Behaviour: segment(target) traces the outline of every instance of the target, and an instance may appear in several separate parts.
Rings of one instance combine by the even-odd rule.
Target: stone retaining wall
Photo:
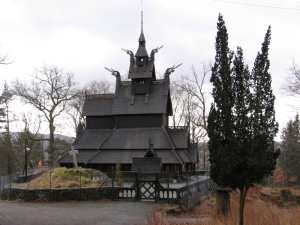
[[[114,194],[114,198],[117,198],[118,192],[116,188],[112,189],[111,187],[104,187],[102,188],[84,188],[78,189],[80,188],[68,189],[27,189],[11,188],[10,197],[11,195],[11,200],[15,200],[20,199],[25,201],[34,202],[34,201],[43,202],[55,201],[56,202],[60,201],[81,200],[93,200],[108,199],[112,199],[112,195]],[[111,192],[114,191],[114,193]]]

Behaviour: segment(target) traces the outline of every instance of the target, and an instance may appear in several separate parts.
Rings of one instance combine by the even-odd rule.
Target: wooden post
[[[139,167],[138,172],[137,186],[138,194],[138,200],[141,201],[141,197],[140,184],[140,173],[141,169]]]

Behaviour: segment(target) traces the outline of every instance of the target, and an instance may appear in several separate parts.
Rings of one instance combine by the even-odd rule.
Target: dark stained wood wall
[[[142,115],[144,114],[140,115],[129,115],[107,116],[88,116],[86,119],[86,124],[87,122],[86,128],[89,129],[102,129],[109,128],[107,129],[113,128],[116,126],[118,128],[126,128],[147,127],[160,127],[164,125],[163,122],[163,116],[165,115],[159,114],[148,114]]]
[[[160,114],[149,114],[145,115],[125,115],[117,116],[117,127],[120,128],[142,127],[158,127],[162,126],[162,115]]]
[[[88,129],[92,129],[109,128],[114,128],[115,126],[115,116],[88,116],[86,119],[86,128]]]

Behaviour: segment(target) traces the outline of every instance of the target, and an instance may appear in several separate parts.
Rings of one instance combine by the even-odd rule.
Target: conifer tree
[[[252,147],[252,153],[251,157],[255,160],[251,161],[252,172],[251,175],[251,179],[248,178],[250,183],[258,182],[259,180],[268,175],[275,169],[276,161],[279,155],[279,150],[274,152],[274,138],[278,131],[278,124],[275,119],[275,114],[274,105],[275,97],[273,94],[271,84],[272,80],[269,71],[270,63],[268,57],[269,46],[271,37],[271,29],[269,25],[263,44],[262,45],[261,52],[258,52],[251,75],[251,84],[253,92],[253,97],[251,105],[251,117]]]
[[[251,117],[248,116],[251,114],[251,105],[252,95],[250,90],[251,84],[251,78],[248,66],[244,64],[243,55],[243,51],[241,47],[238,47],[233,63],[233,68],[232,72],[234,83],[233,81],[234,97],[235,101],[234,106],[234,127],[236,148],[235,149],[237,156],[235,161],[231,162],[233,172],[233,176],[229,180],[228,186],[230,186],[233,188],[238,188],[240,192],[240,202],[239,206],[240,224],[243,224],[243,216],[245,199],[248,189],[253,184],[248,182],[249,174],[252,172],[249,163],[254,158],[251,158],[252,137],[251,124]]]
[[[4,134],[2,136],[2,141],[1,139],[2,145],[2,155],[4,155],[6,166],[7,164],[7,174],[11,174],[12,172],[12,163],[13,151],[11,137],[10,125],[9,116],[9,103],[12,99],[12,93],[5,80],[4,89],[0,97],[0,106],[1,104],[0,111],[0,119],[1,125],[0,127],[5,130]]]
[[[243,216],[245,200],[248,191],[250,187],[272,173],[275,167],[279,151],[274,151],[274,138],[278,130],[278,125],[275,120],[274,102],[275,98],[272,92],[271,83],[271,76],[269,72],[269,64],[268,55],[271,33],[270,26],[268,29],[261,50],[257,55],[252,73],[249,72],[248,67],[244,65],[243,54],[242,48],[238,47],[233,63],[232,69],[231,64],[232,53],[228,48],[228,37],[226,28],[222,16],[219,14],[218,29],[216,41],[216,55],[214,67],[212,69],[212,76],[211,81],[214,87],[213,92],[214,101],[208,119],[208,129],[211,170],[211,177],[219,186],[235,188],[239,188],[240,194],[239,224],[243,225]]]
[[[215,47],[216,51],[215,62],[212,68],[212,72],[211,81],[214,86],[212,92],[214,102],[211,106],[210,112],[208,118],[208,135],[210,139],[208,143],[210,154],[210,158],[211,168],[210,166],[211,178],[219,185],[228,186],[227,179],[232,175],[232,171],[229,165],[235,157],[234,144],[234,122],[233,117],[234,95],[232,87],[231,65],[232,61],[233,53],[228,46],[228,38],[227,29],[222,15],[219,14],[217,26],[218,31],[217,32]],[[223,206],[218,204],[217,209],[225,209],[220,212],[227,216],[230,202],[229,199],[229,193],[222,192],[223,196],[219,196],[217,200],[218,201],[222,202]]]
[[[300,123],[299,114],[296,114],[295,118],[294,120],[290,120],[283,129],[282,134],[281,136],[282,140],[281,146],[282,150],[279,160],[280,165],[283,169],[285,173],[286,177],[286,184],[290,183],[289,182],[289,179],[293,176],[297,177],[297,181],[299,185],[300,175],[300,147],[299,143],[300,137]]]

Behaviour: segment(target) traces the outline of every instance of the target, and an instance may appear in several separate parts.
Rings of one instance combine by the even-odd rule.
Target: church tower
[[[158,48],[151,51],[151,57],[149,57],[146,47],[146,41],[145,36],[143,32],[143,14],[141,14],[141,33],[138,40],[139,44],[138,49],[135,55],[135,59],[131,59],[134,57],[131,57],[128,77],[132,82],[132,95],[149,95],[151,91],[151,85],[154,80],[156,80],[155,68],[154,63],[154,55],[158,50]]]

